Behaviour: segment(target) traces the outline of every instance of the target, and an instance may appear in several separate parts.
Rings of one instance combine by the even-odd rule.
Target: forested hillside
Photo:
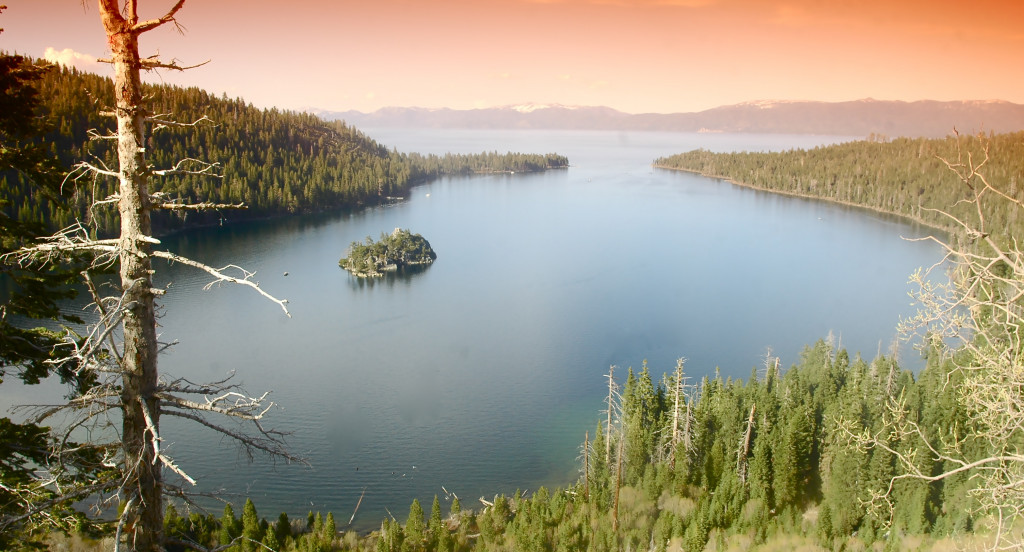
[[[162,192],[165,199],[226,204],[244,203],[247,210],[222,210],[178,215],[165,212],[154,213],[154,227],[159,234],[189,226],[380,203],[406,194],[411,185],[442,175],[482,172],[527,172],[567,166],[567,160],[559,155],[498,154],[427,156],[390,150],[342,122],[326,122],[310,114],[258,109],[240,99],[218,98],[198,89],[162,85],[146,87],[155,118],[182,123],[198,122],[193,126],[157,126],[149,137],[148,159],[155,170],[169,169],[184,158],[219,164],[213,171],[221,176],[187,174],[155,179],[153,192]],[[107,135],[115,125],[112,117],[102,115],[114,102],[110,79],[69,69],[52,69],[38,85],[45,115],[52,128],[45,138],[51,153],[67,168],[84,161],[101,168],[117,166],[111,140],[89,139]],[[114,228],[116,209],[89,207],[94,198],[103,199],[114,190],[114,181],[67,180],[64,191],[75,194],[72,209],[53,211],[33,195],[32,188],[15,174],[0,174],[0,195],[10,199],[9,214],[21,220],[43,222],[51,228],[63,228],[78,220],[94,225],[102,235]],[[200,163],[190,163],[185,168],[201,169]]]
[[[339,537],[333,516],[314,513],[298,526],[280,515],[277,524],[260,523],[250,502],[240,521],[229,506],[220,519],[168,512],[167,530],[174,538],[207,546],[226,544],[242,534],[275,550],[440,550],[591,551],[742,549],[771,540],[830,548],[886,544],[898,550],[928,534],[935,538],[966,534],[982,524],[972,516],[968,494],[973,484],[967,475],[940,482],[897,481],[892,495],[893,511],[871,508],[872,491],[884,490],[900,472],[893,454],[881,449],[856,446],[848,431],[884,432],[890,401],[903,400],[908,420],[919,424],[936,446],[955,437],[964,438],[973,456],[987,453],[986,443],[968,438],[973,426],[956,402],[956,373],[933,359],[917,378],[885,356],[868,363],[823,340],[804,350],[800,363],[781,374],[773,357],[746,381],[705,377],[696,383],[686,378],[682,363],[658,381],[645,365],[619,379],[621,393],[613,385],[611,425],[599,423],[580,452],[581,479],[571,487],[492,497],[435,498],[428,514],[417,500],[403,520],[384,520],[379,533]],[[916,439],[893,439],[888,445],[902,451],[922,447]],[[921,458],[928,471],[951,467]]]
[[[939,228],[951,228],[950,219],[935,211],[942,208],[960,217],[971,217],[972,205],[960,202],[964,195],[962,185],[954,173],[947,169],[943,159],[956,163],[958,159],[957,142],[962,144],[965,162],[968,151],[972,151],[975,163],[981,161],[983,150],[979,141],[988,143],[990,159],[983,169],[986,177],[1017,199],[1024,199],[1024,131],[985,137],[966,136],[937,139],[915,139],[901,138],[888,141],[862,141],[777,153],[714,153],[704,150],[697,150],[654,160],[655,167],[685,170],[722,178],[760,189],[806,196],[862,206],[914,219]],[[1005,229],[1007,234],[1019,236],[1024,226],[1012,204],[987,205],[990,228]]]

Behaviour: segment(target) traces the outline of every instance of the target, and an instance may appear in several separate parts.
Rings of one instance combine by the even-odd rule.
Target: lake
[[[258,458],[250,465],[236,446],[205,430],[164,417],[165,447],[206,491],[222,490],[239,512],[244,496],[251,496],[264,517],[333,511],[342,529],[365,491],[353,528],[368,531],[390,513],[403,522],[413,497],[428,507],[434,495],[455,492],[465,507],[478,506],[477,497],[568,484],[578,477],[580,445],[599,420],[608,367],[616,364],[619,379],[646,359],[656,380],[684,356],[688,375],[697,379],[718,369],[723,376],[746,378],[770,347],[786,367],[799,361],[800,349],[832,332],[846,348],[869,359],[889,349],[900,317],[912,314],[906,280],[915,269],[940,259],[937,246],[903,239],[925,235],[927,230],[870,212],[759,192],[686,173],[652,169],[653,158],[702,147],[713,151],[780,150],[844,141],[844,137],[606,132],[371,130],[366,133],[389,147],[426,153],[497,151],[556,152],[569,157],[571,168],[543,173],[446,178],[414,188],[407,201],[354,214],[333,213],[192,231],[163,239],[168,249],[217,267],[233,263],[254,271],[264,290],[288,300],[292,318],[250,290],[227,285],[204,291],[208,278],[184,266],[158,266],[160,283],[173,283],[162,304],[161,341],[179,341],[161,360],[161,374],[198,381],[216,381],[230,374],[254,395],[270,389],[278,406],[267,425],[290,432],[290,449],[310,460],[311,468]],[[337,266],[349,243],[398,228],[422,234],[439,254],[436,263],[420,273],[359,280]],[[903,344],[901,357],[913,366],[915,352]],[[0,403],[11,404],[13,390],[6,384]]]

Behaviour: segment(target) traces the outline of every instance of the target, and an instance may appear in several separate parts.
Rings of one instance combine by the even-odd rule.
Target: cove
[[[928,230],[856,209],[759,192],[686,173],[652,169],[654,158],[700,147],[718,151],[790,149],[846,140],[842,137],[601,132],[368,130],[368,134],[389,147],[427,153],[496,151],[555,152],[569,157],[571,168],[543,173],[446,178],[414,188],[405,202],[354,213],[339,213],[227,226],[179,234],[163,240],[168,249],[218,267],[233,263],[255,271],[262,288],[289,301],[292,319],[248,290],[226,286],[204,291],[208,278],[183,266],[157,266],[160,284],[172,284],[162,304],[161,341],[178,341],[161,360],[161,374],[198,382],[219,380],[231,374],[254,395],[269,389],[280,408],[270,412],[267,425],[288,432],[291,449],[310,460],[312,468],[246,459],[234,445],[202,429],[165,417],[166,448],[206,491],[221,491],[238,505],[249,495],[265,517],[334,511],[341,529],[366,489],[353,529],[374,529],[389,512],[403,521],[413,497],[425,504],[448,489],[473,508],[478,497],[568,484],[577,478],[579,446],[599,420],[607,367],[617,365],[619,378],[646,359],[656,380],[684,356],[688,375],[696,379],[719,370],[723,377],[747,378],[769,346],[786,367],[796,362],[802,347],[832,332],[849,351],[870,358],[890,347],[899,317],[911,315],[906,277],[941,258],[935,245],[902,239],[926,235]],[[400,227],[427,237],[439,257],[427,270],[368,281],[350,276],[337,263],[349,243]],[[901,357],[912,363],[915,352],[904,346]]]

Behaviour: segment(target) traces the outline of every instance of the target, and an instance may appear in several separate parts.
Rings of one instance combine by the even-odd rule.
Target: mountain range
[[[341,120],[360,128],[389,127],[422,128],[600,130],[810,134],[866,137],[870,135],[889,137],[943,137],[957,130],[962,133],[992,132],[999,133],[1024,130],[1024,105],[999,100],[977,101],[886,101],[865,99],[842,102],[788,101],[756,101],[714,108],[698,112],[662,114],[653,113],[629,114],[607,107],[585,107],[533,104],[466,110],[407,107],[387,107],[373,112],[308,110],[324,119]]]

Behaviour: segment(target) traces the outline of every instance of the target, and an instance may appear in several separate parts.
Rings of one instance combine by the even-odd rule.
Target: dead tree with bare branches
[[[73,180],[111,178],[119,182],[116,194],[95,200],[93,209],[116,205],[120,216],[120,235],[114,239],[94,239],[88,229],[79,223],[41,242],[8,255],[8,261],[35,267],[68,255],[91,256],[92,265],[82,273],[94,303],[97,316],[82,335],[68,329],[58,361],[70,364],[94,384],[66,403],[35,407],[35,422],[69,420],[57,436],[47,465],[41,466],[37,488],[52,487],[68,477],[62,459],[88,448],[108,469],[108,477],[65,488],[61,498],[78,500],[99,495],[100,505],[117,503],[116,545],[147,552],[163,549],[163,495],[183,491],[182,486],[164,481],[164,468],[176,474],[184,484],[196,484],[162,446],[160,423],[162,415],[188,419],[238,441],[249,454],[259,451],[296,460],[284,447],[281,434],[263,426],[264,417],[273,406],[266,393],[251,396],[227,380],[204,384],[159,376],[157,358],[164,346],[157,341],[155,301],[166,292],[153,286],[153,258],[182,263],[208,273],[215,283],[226,282],[248,286],[280,306],[288,316],[287,302],[265,293],[252,278],[253,274],[233,265],[218,269],[158,248],[161,242],[152,235],[150,216],[154,209],[188,210],[229,207],[210,204],[186,205],[151,190],[151,180],[176,175],[212,175],[217,165],[187,158],[164,170],[146,163],[146,129],[194,125],[206,121],[180,124],[145,109],[140,71],[162,69],[181,70],[182,66],[139,55],[139,36],[168,24],[177,26],[176,17],[186,0],[178,0],[160,17],[143,21],[138,18],[137,0],[98,0],[100,17],[111,49],[115,104],[108,114],[117,120],[117,132],[107,135],[93,134],[94,140],[116,143],[118,166],[114,168],[82,160],[68,175]],[[104,295],[92,279],[95,269],[117,269],[120,283],[113,294]],[[47,505],[25,494],[23,518],[43,514]],[[251,422],[252,430],[239,429],[217,421],[217,416]],[[87,431],[90,438],[82,444],[71,446],[74,436]]]
[[[608,381],[608,392],[605,402],[607,407],[604,412],[607,418],[605,428],[605,462],[606,466],[610,462],[610,458],[612,438],[612,430],[613,424],[617,424],[621,427],[622,408],[621,407],[621,397],[618,384],[614,381],[614,373],[615,365],[610,365],[608,374],[605,376]]]
[[[925,337],[925,346],[942,355],[951,365],[946,385],[957,385],[958,402],[968,416],[967,436],[975,443],[986,443],[982,453],[953,432],[949,435],[927,435],[922,427],[909,418],[901,398],[893,398],[885,428],[873,434],[864,429],[850,431],[860,445],[885,449],[897,459],[903,471],[888,487],[877,491],[874,501],[888,504],[896,482],[902,478],[937,482],[963,473],[974,479],[973,493],[980,516],[992,520],[994,532],[990,550],[1021,549],[1024,545],[1019,519],[1024,518],[1024,256],[1017,237],[987,222],[995,208],[1024,215],[1024,202],[1009,183],[993,183],[984,175],[989,157],[988,142],[982,137],[957,137],[957,159],[942,159],[960,181],[966,197],[956,207],[968,206],[967,215],[951,215],[951,210],[938,212],[947,218],[952,229],[950,238],[926,237],[940,246],[946,255],[939,263],[912,275],[918,290],[913,294],[919,306],[918,314],[902,323],[902,330]],[[911,450],[900,449],[891,444],[903,440],[924,443]],[[944,467],[939,473],[921,468],[923,457]],[[948,278],[932,277],[949,268]]]
[[[669,459],[670,468],[675,470],[678,458],[688,459],[694,448],[694,435],[692,406],[694,399],[692,387],[686,383],[685,368],[686,358],[679,358],[672,377],[666,377],[664,387],[669,390],[669,399],[673,405],[669,418],[671,422],[670,426],[666,428],[667,434],[664,440],[662,456]]]

